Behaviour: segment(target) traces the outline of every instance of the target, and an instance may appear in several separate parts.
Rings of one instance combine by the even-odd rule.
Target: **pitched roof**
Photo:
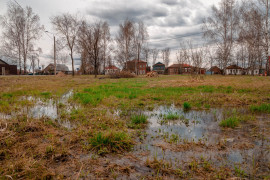
[[[109,66],[104,68],[107,70],[108,69],[113,69],[118,70],[120,69],[115,66]]]
[[[137,60],[135,59],[127,62],[134,62],[147,63],[147,62],[141,60]]]
[[[243,69],[243,68],[236,65],[231,65],[226,68],[227,69]]]
[[[174,64],[168,67],[169,68],[181,68],[179,67],[185,68],[189,68],[193,67],[187,64]]]
[[[221,71],[221,69],[220,68],[216,66],[212,66],[209,70],[210,71]]]
[[[153,67],[160,66],[164,66],[166,65],[160,62],[159,62],[154,65],[153,66]]]
[[[8,63],[7,63],[1,59],[0,60],[0,64],[4,64],[8,65]]]
[[[65,72],[69,71],[69,68],[64,64],[56,64],[56,71],[64,71]],[[53,65],[52,63],[48,65],[45,69],[50,68],[51,70],[54,66],[54,63]]]

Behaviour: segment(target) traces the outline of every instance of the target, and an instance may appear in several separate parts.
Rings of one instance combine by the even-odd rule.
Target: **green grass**
[[[191,107],[190,103],[186,102],[184,102],[183,107],[184,110],[186,111],[191,109]]]
[[[270,104],[263,104],[259,105],[258,106],[256,105],[252,105],[250,108],[251,111],[254,112],[255,112],[270,113]]]
[[[133,115],[131,118],[132,125],[133,124],[137,124],[135,125],[142,124],[146,124],[147,122],[147,116],[142,114],[140,115]]]
[[[100,152],[121,152],[126,150],[130,150],[133,144],[133,143],[130,137],[127,133],[123,132],[112,131],[107,133],[100,132],[98,133],[93,137],[89,139],[89,143],[92,149],[94,149]]]
[[[236,117],[231,117],[227,119],[221,121],[219,125],[222,127],[230,128],[234,128],[238,126],[239,124],[239,119]]]
[[[45,98],[47,99],[51,97],[52,94],[49,92],[41,92],[40,95]]]
[[[180,118],[179,114],[177,113],[170,112],[167,114],[163,115],[163,119],[168,120],[176,120]]]

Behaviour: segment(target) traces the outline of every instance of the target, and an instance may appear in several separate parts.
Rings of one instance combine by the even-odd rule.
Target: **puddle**
[[[61,119],[61,113],[70,113],[73,109],[77,109],[79,107],[75,104],[71,104],[68,102],[69,98],[73,95],[73,90],[71,90],[66,93],[56,100],[52,99],[46,99],[36,98],[32,96],[22,97],[22,99],[27,99],[28,101],[32,101],[35,105],[31,107],[27,107],[22,110],[22,112],[17,112],[13,114],[10,115],[0,114],[0,118],[6,119],[10,119],[17,116],[21,114],[27,114],[28,117],[35,118],[35,119],[48,118],[56,122],[63,127],[67,128],[68,129],[72,129],[76,127],[77,126],[69,121],[69,120],[65,119]]]
[[[226,115],[223,109],[213,109],[202,111],[192,111],[184,112],[183,110],[172,105],[168,107],[164,106],[157,107],[152,111],[139,112],[148,116],[149,125],[142,133],[141,138],[138,138],[139,143],[134,147],[134,153],[145,160],[150,157],[165,160],[175,165],[181,165],[182,163],[192,161],[192,159],[199,159],[203,157],[218,166],[226,165],[232,168],[236,165],[241,164],[248,173],[252,168],[252,164],[256,163],[259,165],[266,166],[270,161],[270,140],[269,131],[270,127],[268,122],[269,120],[269,116],[261,116],[256,120],[257,133],[261,134],[264,138],[257,138],[251,134],[255,125],[249,126],[248,123],[243,123],[242,127],[231,130],[224,130],[220,128],[219,123]],[[176,120],[164,120],[164,114],[169,114],[167,113],[176,114],[180,117]],[[240,109],[237,113],[248,113],[244,109]],[[141,154],[145,154],[147,151],[151,156],[141,156]]]

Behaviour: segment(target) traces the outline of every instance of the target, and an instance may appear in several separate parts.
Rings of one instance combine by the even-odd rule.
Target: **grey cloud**
[[[170,6],[178,4],[178,0],[162,0],[162,3],[169,5],[172,5]]]

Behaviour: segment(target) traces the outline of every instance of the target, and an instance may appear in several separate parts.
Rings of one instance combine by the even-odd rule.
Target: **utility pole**
[[[54,38],[54,75],[56,75],[56,46],[55,35]]]
[[[34,69],[35,69],[34,56],[32,54],[32,64],[33,74],[34,77],[35,73]]]
[[[54,43],[54,75],[56,75],[56,39],[54,34],[48,31],[44,31],[47,33],[49,33],[53,35]]]
[[[269,39],[268,31],[269,27],[268,29],[269,21],[268,22],[269,14],[269,0],[267,0],[266,11],[267,11],[266,14],[266,53],[267,59],[266,57],[267,63],[266,61],[267,74],[269,77],[270,73],[270,65],[269,50],[269,41],[268,37]]]

